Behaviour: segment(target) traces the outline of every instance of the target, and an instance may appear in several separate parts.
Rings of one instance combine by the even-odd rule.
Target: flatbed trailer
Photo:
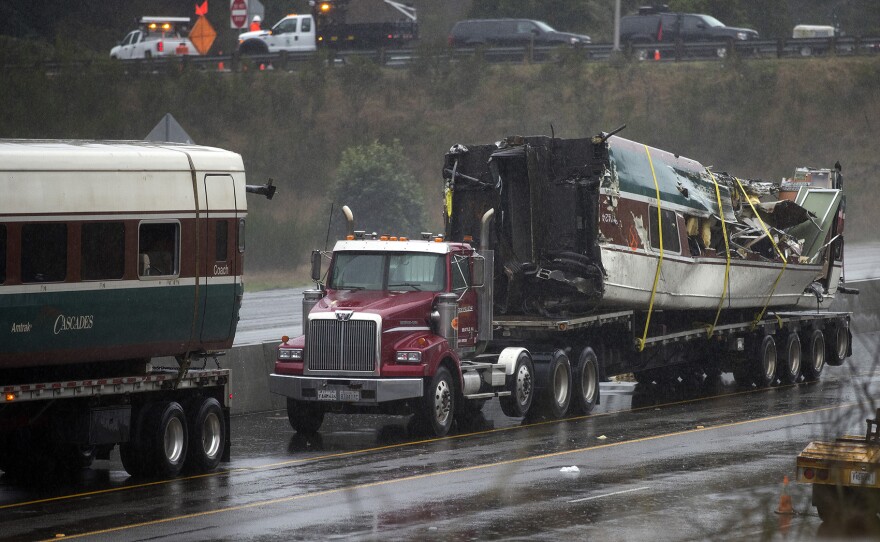
[[[89,466],[94,459],[107,459],[114,446],[119,445],[124,466],[133,475],[166,475],[166,461],[173,464],[188,459],[192,471],[210,470],[220,461],[229,462],[231,441],[229,430],[231,390],[229,369],[202,369],[156,368],[146,365],[142,372],[103,377],[1,385],[0,419],[6,440],[0,451],[0,469],[15,476],[30,477],[51,476],[56,473]],[[159,447],[165,450],[166,432],[185,429],[186,425],[164,422],[179,415],[183,416],[191,427],[212,426],[216,430],[200,432],[202,442],[192,444],[201,454],[191,452],[186,459],[187,450],[183,446],[167,460],[160,461]],[[146,426],[139,432],[131,429]]]
[[[831,442],[819,441],[812,442],[797,456],[797,482],[812,484],[812,503],[817,509],[819,516],[825,521],[836,521],[845,522],[852,519],[876,517],[880,510],[880,446],[880,408],[874,420],[866,420],[867,428],[865,435],[846,435]]]

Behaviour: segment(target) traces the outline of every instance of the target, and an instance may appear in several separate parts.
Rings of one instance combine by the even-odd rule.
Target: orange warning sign
[[[201,55],[206,55],[209,51],[216,37],[216,32],[208,21],[204,16],[200,16],[193,27],[190,33],[190,40]]]

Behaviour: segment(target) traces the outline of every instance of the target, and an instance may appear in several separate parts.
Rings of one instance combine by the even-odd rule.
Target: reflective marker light
[[[421,352],[413,352],[401,351],[396,354],[396,362],[402,362],[417,363],[421,362]]]

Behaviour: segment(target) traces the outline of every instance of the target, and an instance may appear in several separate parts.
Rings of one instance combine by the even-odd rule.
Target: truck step
[[[464,395],[464,398],[473,400],[478,399],[487,399],[495,397],[502,397],[511,395],[511,391],[501,391],[497,392],[478,393],[474,394]]]

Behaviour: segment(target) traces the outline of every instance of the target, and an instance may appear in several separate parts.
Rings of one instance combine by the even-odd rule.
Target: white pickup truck
[[[283,51],[296,52],[310,52],[316,50],[316,33],[315,22],[312,15],[288,15],[274,25],[271,30],[259,30],[242,33],[239,37],[239,49],[242,54],[258,54],[275,53]]]
[[[157,17],[147,16],[141,18],[139,28],[128,33],[122,42],[111,49],[110,55],[111,59],[144,59],[174,56],[199,55],[197,49],[186,35],[190,21],[189,17]]]

